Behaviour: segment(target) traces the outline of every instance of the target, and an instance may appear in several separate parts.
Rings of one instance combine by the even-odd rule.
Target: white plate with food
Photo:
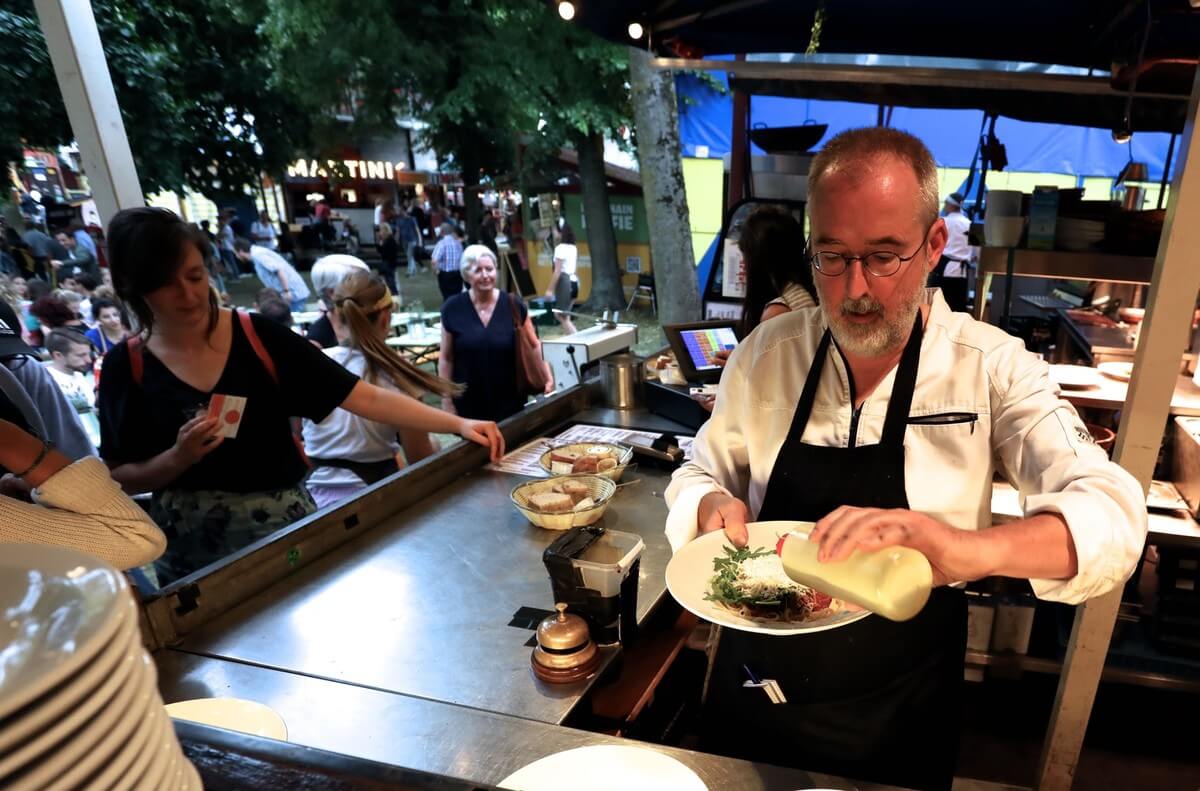
[[[663,789],[674,791],[707,791],[707,787],[696,773],[678,760],[648,747],[625,745],[592,745],[555,753],[535,761],[500,781],[498,787],[515,791],[558,791],[567,787],[575,791],[610,791],[615,788],[624,791],[659,791]]]
[[[591,442],[589,443],[571,443],[550,448],[541,455],[539,462],[542,469],[553,475],[591,474],[603,476],[617,482],[633,456],[632,448],[611,443]]]
[[[1103,375],[1115,380],[1126,382],[1130,381],[1132,375],[1133,363],[1131,362],[1110,361],[1101,363],[1097,366],[1097,370]]]
[[[854,608],[797,583],[787,577],[775,549],[780,537],[791,531],[809,532],[813,526],[810,522],[772,521],[747,524],[749,539],[746,549],[735,550],[721,530],[701,536],[685,545],[674,554],[666,569],[666,582],[669,591],[679,604],[696,615],[719,625],[742,631],[781,636],[803,634],[837,628],[867,617],[871,613]]]
[[[1050,378],[1063,389],[1085,389],[1100,386],[1102,379],[1102,375],[1097,369],[1087,366],[1075,365],[1055,364],[1050,366]]]

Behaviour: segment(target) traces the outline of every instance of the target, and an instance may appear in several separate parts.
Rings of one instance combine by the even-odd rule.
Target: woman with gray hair
[[[489,420],[503,420],[524,408],[525,396],[517,389],[518,333],[524,333],[535,348],[540,350],[540,344],[522,299],[496,289],[497,265],[495,254],[484,245],[471,245],[463,251],[461,266],[469,286],[468,290],[450,297],[442,307],[442,339],[438,367],[439,376],[465,386],[465,392],[458,396],[443,396],[443,409],[464,417],[488,416]],[[553,391],[553,377],[549,375],[545,393]]]
[[[325,255],[315,263],[311,271],[312,284],[321,302],[323,315],[309,326],[305,336],[323,348],[331,348],[338,345],[338,340],[328,314],[334,309],[334,292],[346,275],[356,271],[370,272],[369,267],[360,259],[354,256],[342,254]]]

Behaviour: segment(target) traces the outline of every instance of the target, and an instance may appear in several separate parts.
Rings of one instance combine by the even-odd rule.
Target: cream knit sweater
[[[163,554],[166,544],[165,536],[145,512],[121,490],[102,461],[94,457],[87,457],[71,464],[52,476],[32,493],[36,505],[0,495],[0,543],[46,544],[69,547],[97,557],[123,570],[146,564]]]

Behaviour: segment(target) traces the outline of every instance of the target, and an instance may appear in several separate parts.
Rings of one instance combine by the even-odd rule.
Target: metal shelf
[[[976,289],[975,318],[982,320],[994,275],[1006,275],[1010,250],[1013,256],[1014,276],[1082,280],[1137,284],[1150,284],[1156,258],[1091,252],[1036,250],[1024,248],[981,247],[978,272],[980,281]]]
[[[1150,284],[1155,261],[1153,257],[1129,256],[1095,252],[1057,251],[1013,248],[1016,276],[1089,280],[1141,284]],[[979,274],[1005,274],[1009,247],[980,247]]]
[[[994,654],[986,651],[968,650],[966,654],[966,666],[975,668],[990,667],[1005,671],[1026,671],[1054,675],[1061,674],[1062,662],[1058,660],[1014,654]],[[1120,667],[1106,666],[1102,674],[1103,681],[1120,683],[1186,692],[1200,692],[1200,678],[1191,678]]]

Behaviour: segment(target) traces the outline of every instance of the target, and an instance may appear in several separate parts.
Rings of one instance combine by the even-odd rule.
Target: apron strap
[[[826,328],[817,349],[799,401],[797,405],[789,432],[787,441],[800,442],[812,411],[817,390],[831,341],[831,332]]]
[[[880,444],[886,446],[902,446],[915,388],[919,362],[920,349],[923,336],[922,314],[918,311],[910,337],[903,352],[898,368],[881,436]]]

